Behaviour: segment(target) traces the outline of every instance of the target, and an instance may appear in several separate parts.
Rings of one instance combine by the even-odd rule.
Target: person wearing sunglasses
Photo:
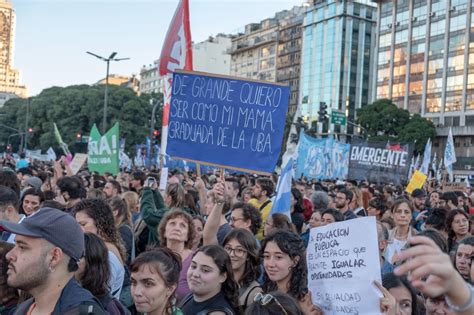
[[[229,254],[235,279],[239,286],[239,307],[243,310],[253,302],[255,296],[262,291],[262,290],[259,284],[256,280],[260,275],[260,271],[258,247],[255,236],[252,233],[245,229],[234,229],[226,235],[223,244],[225,251]]]
[[[278,230],[265,237],[262,242],[260,251],[265,271],[263,278],[264,282],[262,287],[264,292],[268,292],[277,291],[288,294],[297,300],[305,315],[322,314],[322,311],[316,306],[312,304],[311,295],[308,290],[306,256],[306,251],[303,241],[296,233],[284,230]]]
[[[275,314],[290,315],[304,315],[297,301],[289,295],[276,291],[266,294],[258,293],[254,299],[254,303],[249,306],[245,312],[245,315],[271,315]]]

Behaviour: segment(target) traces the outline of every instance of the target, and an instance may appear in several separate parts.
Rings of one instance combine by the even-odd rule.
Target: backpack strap
[[[269,199],[265,201],[259,208],[260,212],[261,211],[270,203],[271,203],[271,200]]]
[[[248,304],[248,300],[250,295],[255,289],[259,287],[259,284],[258,283],[254,283],[252,287],[251,285],[247,290],[246,289],[247,293],[244,301],[244,305],[242,306],[246,307]],[[253,303],[253,301],[250,302]]]
[[[196,315],[205,315],[209,314],[213,312],[223,312],[227,315],[234,315],[235,313],[235,312],[226,307],[215,307],[217,308],[213,308],[207,309],[197,313]]]

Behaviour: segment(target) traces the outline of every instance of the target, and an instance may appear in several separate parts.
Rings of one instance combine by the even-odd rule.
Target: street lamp
[[[88,51],[85,52],[101,60],[106,62],[107,65],[106,76],[105,92],[104,99],[104,107],[103,112],[104,110],[103,120],[103,124],[102,129],[103,127],[103,132],[105,135],[106,129],[107,107],[108,97],[108,87],[109,69],[109,65],[110,61],[117,61],[128,60],[131,58],[114,58],[117,54],[117,52],[113,52],[108,58],[103,57]]]

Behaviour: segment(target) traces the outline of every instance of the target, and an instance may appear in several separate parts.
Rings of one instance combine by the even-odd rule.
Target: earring
[[[56,270],[55,269],[51,267],[51,264],[48,268],[48,270],[51,274],[52,273]]]

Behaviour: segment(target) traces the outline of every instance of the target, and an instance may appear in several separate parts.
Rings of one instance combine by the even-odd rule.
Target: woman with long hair
[[[127,265],[130,263],[132,255],[133,243],[133,237],[132,224],[131,213],[128,208],[126,202],[120,197],[116,196],[111,198],[107,200],[110,207],[111,207],[114,218],[115,224],[118,230],[127,252],[127,257],[126,261]]]
[[[174,304],[176,290],[179,278],[179,273],[181,269],[181,260],[178,254],[167,248],[158,248],[153,250],[142,253],[132,262],[130,267],[131,273],[131,293],[136,308],[138,312],[150,315],[177,315],[182,313]]]
[[[119,300],[125,276],[124,262],[126,261],[126,251],[121,239],[120,235],[115,225],[112,211],[106,201],[101,199],[84,199],[75,205],[74,211],[76,220],[82,228],[84,232],[89,232],[97,235],[104,241],[108,249],[108,259],[110,267],[110,284],[112,296]]]
[[[452,209],[448,214],[446,218],[446,224],[448,231],[448,251],[451,252],[456,246],[458,242],[470,234],[470,223],[468,214],[464,211],[460,209]]]
[[[223,242],[223,246],[226,252],[229,254],[235,280],[239,287],[239,307],[243,310],[252,303],[256,294],[262,292],[262,290],[258,282],[256,281],[260,275],[259,255],[258,248],[255,236],[252,233],[245,229],[236,228],[226,235]]]
[[[303,242],[299,236],[293,232],[282,230],[278,230],[273,233],[265,237],[261,243],[260,254],[263,260],[263,264],[265,272],[263,278],[264,282],[262,288],[265,293],[276,291],[288,294],[297,300],[304,312],[310,314],[318,312],[318,309],[312,304],[308,286],[306,258],[306,249]]]
[[[234,315],[238,307],[238,285],[234,279],[232,266],[230,258],[226,251],[221,246],[215,245],[208,245],[200,248],[193,256],[192,262],[187,274],[188,284],[192,294],[188,295],[181,303],[181,308],[185,314],[208,314],[214,312],[219,312],[219,314]]]
[[[113,298],[110,293],[109,283],[110,277],[110,267],[108,263],[108,250],[102,239],[96,235],[91,233],[84,233],[84,238],[85,251],[84,256],[78,263],[79,268],[75,273],[75,277],[82,287],[90,291],[101,303],[105,307],[109,314],[115,315],[130,314],[120,302]]]
[[[384,256],[387,261],[392,264],[396,263],[397,258],[397,254],[405,247],[410,237],[416,235],[416,230],[413,228],[411,226],[412,217],[414,208],[411,202],[403,198],[401,198],[394,201],[391,209],[391,213],[393,217],[395,224],[395,228],[389,231],[389,235],[388,244],[385,250]]]
[[[192,217],[187,213],[181,210],[170,210],[162,219],[158,227],[158,233],[160,242],[160,246],[165,247],[177,253],[180,257],[182,266],[179,278],[178,286],[176,292],[178,302],[190,292],[186,278],[187,272],[192,260],[192,251],[193,241],[195,237],[195,231]]]

